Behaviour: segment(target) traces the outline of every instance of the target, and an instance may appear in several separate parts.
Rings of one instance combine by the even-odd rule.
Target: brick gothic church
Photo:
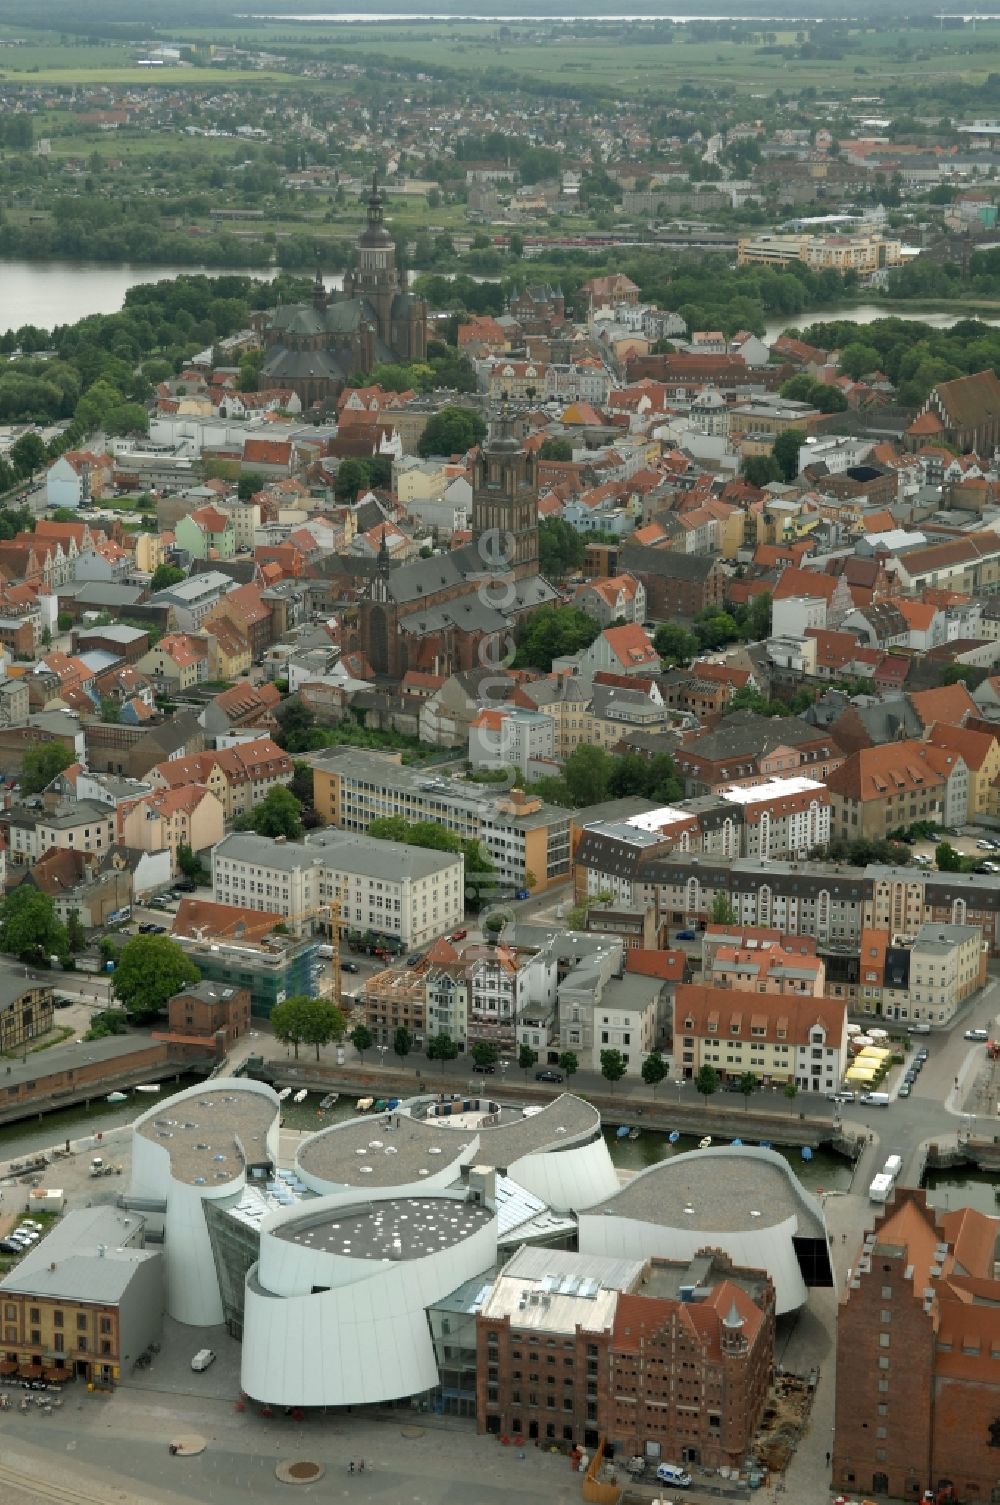
[[[537,457],[523,451],[511,416],[506,412],[492,420],[490,434],[477,459],[473,481],[472,540],[461,548],[392,569],[385,548],[379,556],[376,575],[360,607],[358,641],[351,644],[362,652],[376,674],[398,680],[410,669],[441,673],[502,664],[512,646],[512,629],[518,619],[557,599],[555,591],[538,573]]]
[[[416,362],[427,358],[427,307],[424,300],[407,291],[406,274],[397,267],[394,243],[384,223],[384,201],[374,178],[367,202],[367,224],[356,240],[356,266],[345,274],[343,294],[328,297],[318,270],[310,304],[279,305],[261,328],[267,352],[260,378],[260,386],[290,388],[296,392],[305,408],[335,399],[353,373],[367,374],[377,363]]]

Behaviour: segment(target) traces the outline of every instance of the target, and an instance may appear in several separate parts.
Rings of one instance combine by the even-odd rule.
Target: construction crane
[[[330,977],[330,992],[332,1001],[339,1006],[342,1000],[341,934],[346,924],[342,917],[342,896],[339,888],[332,899],[304,912],[301,917],[303,924],[322,917],[324,925],[328,927],[330,952],[328,960]]]

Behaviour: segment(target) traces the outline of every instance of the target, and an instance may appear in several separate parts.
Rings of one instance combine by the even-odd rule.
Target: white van
[[[216,1355],[214,1351],[206,1348],[198,1351],[191,1361],[191,1366],[192,1370],[200,1372],[206,1370],[215,1361]]]
[[[692,1476],[679,1466],[661,1462],[656,1471],[656,1478],[658,1482],[665,1483],[680,1488],[688,1488],[692,1483]]]

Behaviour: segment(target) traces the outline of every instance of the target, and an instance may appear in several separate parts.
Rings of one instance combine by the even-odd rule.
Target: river
[[[189,266],[67,261],[32,262],[24,260],[0,259],[0,333],[29,324],[49,330],[61,324],[69,324],[92,314],[112,314],[121,310],[127,290],[135,285],[173,279],[183,275],[221,276],[227,269]],[[237,268],[233,274],[267,281],[276,275],[277,268]],[[342,277],[331,274],[323,280],[330,291],[342,288]]]
[[[173,279],[182,275],[224,276],[226,269],[191,266],[118,264],[85,262],[32,262],[25,260],[0,259],[0,333],[28,324],[47,329],[74,322],[91,314],[108,314],[121,310],[128,289],[138,284]],[[771,343],[787,326],[805,327],[812,322],[851,319],[861,324],[889,316],[924,322],[936,328],[946,327],[969,314],[916,310],[901,304],[865,303],[824,308],[793,317],[783,316],[767,319],[764,338]],[[276,274],[275,268],[237,268],[231,273],[266,281]],[[342,288],[342,277],[337,273],[323,278],[328,291]],[[983,322],[1000,327],[1000,318],[992,317]],[[494,278],[476,277],[476,281],[490,281]]]
[[[922,322],[934,328],[946,328],[963,319],[974,317],[969,312],[931,311],[914,308],[904,303],[865,303],[821,308],[792,317],[785,315],[771,317],[765,322],[764,340],[770,345],[786,328],[793,327],[803,329],[814,323],[850,320],[860,324],[868,324],[878,319],[892,317],[905,320]],[[988,317],[981,321],[995,327],[1000,326],[1000,317]]]

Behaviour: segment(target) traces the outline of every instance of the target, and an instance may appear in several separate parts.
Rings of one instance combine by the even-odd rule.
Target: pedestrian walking
[[[831,1462],[831,1455],[830,1451],[826,1451],[826,1464],[829,1469]]]
[[[845,1232],[843,1233],[842,1234],[842,1244],[846,1245],[846,1232]]]
[[[363,1457],[359,1463],[359,1472],[363,1472],[365,1469],[365,1463]]]
[[[349,1472],[354,1475],[355,1469],[355,1464],[353,1460],[349,1463]]]

